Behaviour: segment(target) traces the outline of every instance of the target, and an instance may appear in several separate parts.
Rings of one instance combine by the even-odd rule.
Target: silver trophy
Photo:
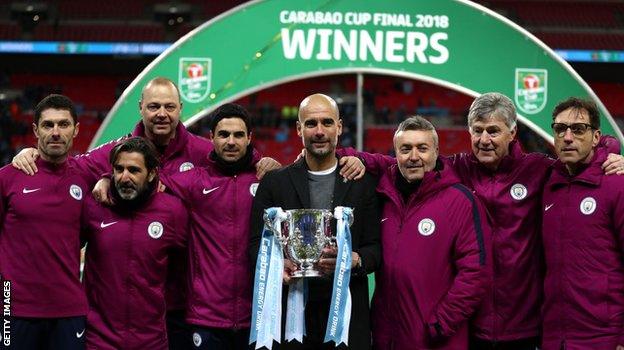
[[[315,264],[320,260],[324,247],[336,246],[335,234],[331,229],[331,220],[333,217],[331,210],[317,209],[295,209],[283,211],[284,215],[277,215],[274,223],[269,219],[265,213],[264,218],[265,222],[271,229],[279,240],[287,258],[297,265],[297,270],[292,274],[292,278],[315,277],[323,276],[322,272],[315,269]],[[353,220],[351,216],[349,223]]]

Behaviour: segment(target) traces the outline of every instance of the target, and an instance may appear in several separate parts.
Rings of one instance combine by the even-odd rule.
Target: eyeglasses
[[[564,123],[551,123],[551,127],[557,137],[563,137],[568,129],[570,129],[572,133],[576,136],[582,136],[586,133],[588,129],[595,129],[592,125],[584,123],[574,123],[569,125]]]

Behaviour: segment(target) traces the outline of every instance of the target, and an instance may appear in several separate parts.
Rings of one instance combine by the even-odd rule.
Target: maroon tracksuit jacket
[[[382,213],[381,233],[383,260],[381,271],[377,274],[375,295],[373,299],[373,341],[376,349],[428,349],[435,345],[437,349],[466,349],[468,345],[468,319],[480,304],[485,292],[488,271],[486,267],[490,230],[483,206],[472,192],[461,184],[450,168],[427,172],[419,188],[405,202],[395,186],[396,177],[401,176],[395,164],[388,169],[379,182],[378,190],[385,202]]]

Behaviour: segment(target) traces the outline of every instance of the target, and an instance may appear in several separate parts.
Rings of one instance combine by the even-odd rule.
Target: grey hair
[[[491,93],[486,93],[476,98],[471,105],[468,114],[468,127],[471,128],[475,121],[484,121],[494,117],[502,118],[506,125],[511,129],[516,128],[517,119],[515,106],[511,100],[505,95],[495,92],[489,92]]]
[[[394,133],[393,140],[395,140],[399,132],[412,130],[417,131],[431,131],[433,136],[434,145],[438,148],[438,137],[437,133],[433,124],[422,116],[416,115],[417,116],[412,116],[401,122]]]

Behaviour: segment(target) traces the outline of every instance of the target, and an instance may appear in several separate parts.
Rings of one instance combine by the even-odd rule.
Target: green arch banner
[[[166,76],[179,84],[184,105],[181,119],[187,124],[193,123],[221,104],[277,84],[310,77],[349,73],[369,73],[391,75],[431,82],[476,97],[485,92],[498,91],[510,97],[516,104],[520,121],[551,142],[551,112],[557,102],[569,96],[579,96],[593,98],[601,108],[603,133],[614,135],[624,144],[624,137],[606,109],[591,89],[569,65],[538,39],[511,21],[484,7],[466,0],[399,0],[389,1],[367,0],[265,0],[246,3],[218,16],[184,36],[158,57],[135,79],[112,108],[92,142],[93,147],[128,133],[139,119],[138,104],[141,88],[155,76]]]

